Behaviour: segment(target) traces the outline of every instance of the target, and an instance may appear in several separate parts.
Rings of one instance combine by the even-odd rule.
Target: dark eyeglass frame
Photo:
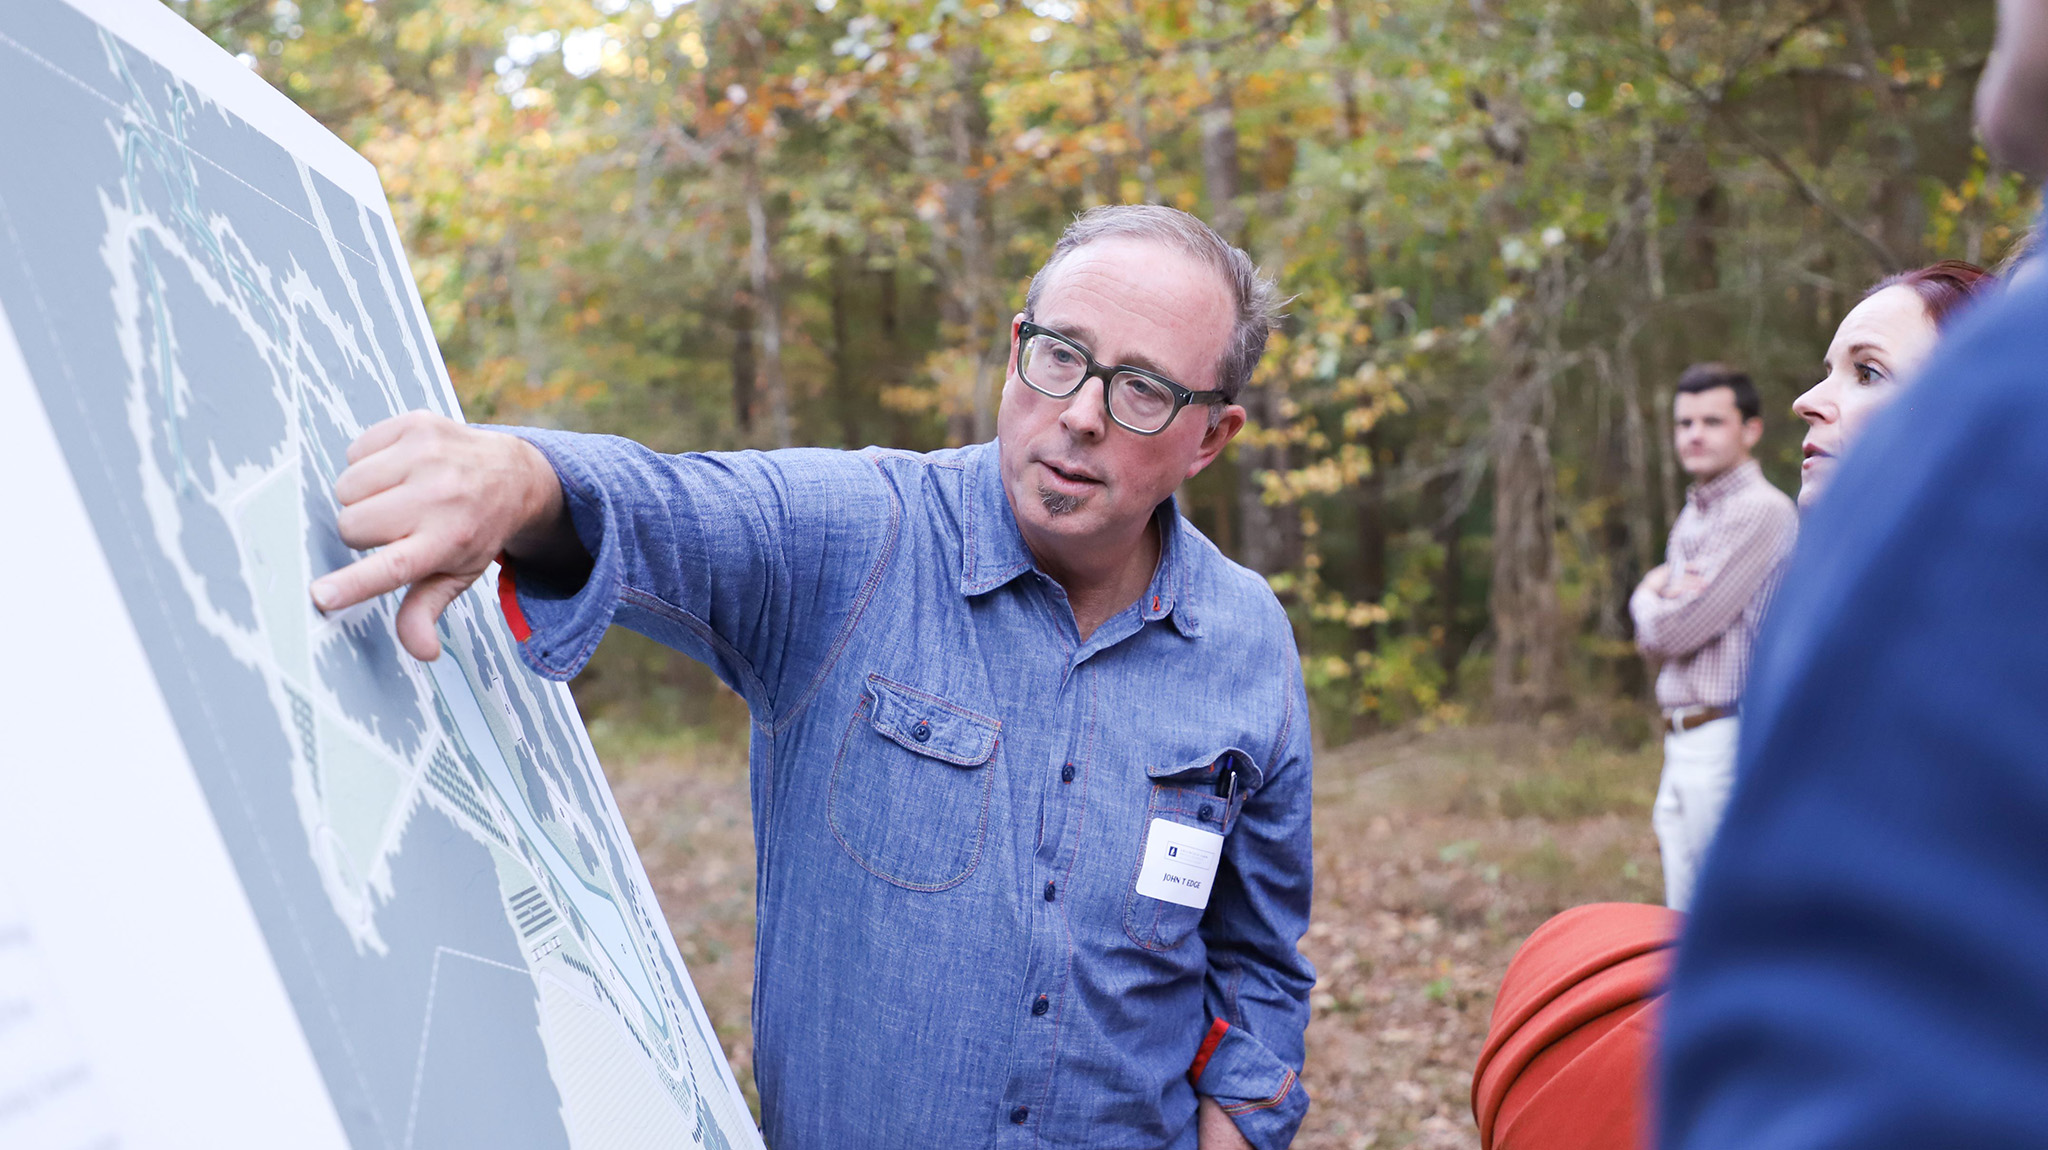
[[[1091,377],[1102,380],[1105,412],[1114,423],[1132,433],[1147,436],[1163,433],[1172,423],[1182,409],[1191,405],[1217,405],[1231,402],[1220,390],[1195,391],[1153,371],[1129,365],[1100,365],[1087,347],[1071,337],[1029,321],[1021,321],[1018,328],[1016,359],[1019,378],[1035,391],[1054,399],[1068,398],[1080,390]],[[1117,377],[1125,374],[1138,376],[1164,387],[1174,396],[1174,407],[1158,428],[1147,430],[1131,426],[1116,415],[1109,395]],[[1084,361],[1084,372],[1071,388],[1063,392],[1056,392],[1031,381],[1026,373],[1024,352],[1026,343],[1035,336],[1048,338],[1077,352]]]

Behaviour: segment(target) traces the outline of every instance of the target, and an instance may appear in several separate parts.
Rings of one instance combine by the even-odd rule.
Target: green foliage
[[[990,435],[1009,328],[1026,280],[1072,213],[1099,202],[1150,199],[1198,211],[1240,240],[1295,298],[1253,389],[1256,420],[1229,457],[1184,490],[1183,508],[1228,551],[1258,563],[1293,611],[1318,707],[1372,724],[1456,721],[1479,699],[1508,608],[1490,598],[1499,495],[1489,482],[1510,415],[1547,452],[1548,568],[1573,684],[1586,691],[1640,691],[1624,600],[1659,551],[1683,487],[1663,430],[1671,382],[1688,361],[1723,358],[1749,367],[1767,398],[1766,472],[1788,488],[1796,479],[1798,428],[1786,406],[1811,381],[1835,321],[1879,274],[1946,255],[1991,262],[2017,240],[2036,197],[1972,145],[1968,97],[1991,37],[1992,7],[1934,0],[1709,2],[1372,0],[166,0],[373,159],[383,174],[450,369],[473,416],[628,433],[665,449],[882,443],[921,449]]]

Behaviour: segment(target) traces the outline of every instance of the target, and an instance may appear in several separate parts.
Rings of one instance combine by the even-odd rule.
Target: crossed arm
[[[1759,513],[1740,518],[1712,554],[1700,556],[1699,569],[1661,565],[1647,574],[1630,601],[1640,649],[1659,659],[1679,659],[1690,655],[1732,628],[1777,570],[1796,532],[1796,518]]]

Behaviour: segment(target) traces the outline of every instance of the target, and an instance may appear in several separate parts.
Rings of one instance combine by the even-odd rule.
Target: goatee
[[[1047,512],[1055,516],[1061,516],[1072,513],[1080,508],[1084,500],[1082,496],[1058,492],[1039,486],[1038,493],[1041,503]]]

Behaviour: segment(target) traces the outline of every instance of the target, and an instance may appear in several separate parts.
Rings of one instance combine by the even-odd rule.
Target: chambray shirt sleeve
[[[2048,520],[2040,501],[2048,486],[2048,281],[1963,319],[1911,389],[1873,423],[1815,510],[1765,632],[1743,724],[1736,791],[1705,868],[1668,997],[1660,1105],[1661,1145],[1676,1150],[1919,1150],[1926,1147],[2048,1147],[2048,1140],[2048,704]]]
[[[1797,514],[1788,503],[1758,500],[1730,509],[1724,532],[1719,532],[1705,561],[1713,572],[1704,588],[1668,598],[1639,585],[1629,601],[1639,647],[1649,656],[1668,660],[1685,658],[1724,634],[1740,620],[1754,599],[1770,593],[1772,581],[1793,546],[1797,533]],[[1669,576],[1674,582],[1683,577],[1676,569]]]
[[[1248,1141],[1262,1150],[1277,1150],[1290,1144],[1306,1114],[1310,1100],[1300,1080],[1314,969],[1297,946],[1308,924],[1311,890],[1311,752],[1304,690],[1290,634],[1286,644],[1287,663],[1293,674],[1285,725],[1278,738],[1263,785],[1247,799],[1228,838],[1214,896],[1201,928],[1210,961],[1204,1000],[1210,1017],[1228,1025],[1193,1085],[1198,1094],[1217,1099]]]
[[[545,430],[505,428],[539,447],[558,473],[574,527],[594,565],[580,587],[556,587],[514,571],[518,606],[533,631],[520,653],[539,674],[563,680],[580,671],[613,621],[700,658],[762,714],[795,706],[827,660],[834,640],[856,613],[898,516],[896,500],[871,459],[859,453],[819,450],[663,455],[625,439]]]

